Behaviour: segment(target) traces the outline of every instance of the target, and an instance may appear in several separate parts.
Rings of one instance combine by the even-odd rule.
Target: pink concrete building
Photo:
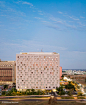
[[[36,52],[31,52],[27,53],[24,53],[16,54],[16,89],[33,89],[31,88],[36,89],[56,89],[56,87],[59,87],[60,83],[59,84],[60,79],[59,76],[60,78],[59,74],[60,76],[59,58],[59,54],[54,52],[55,53]]]
[[[62,75],[62,67],[60,67],[60,80],[62,77],[61,78]]]

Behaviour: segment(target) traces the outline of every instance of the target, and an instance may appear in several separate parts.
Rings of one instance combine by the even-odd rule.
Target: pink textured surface
[[[60,67],[60,78],[61,80],[62,72],[62,67]]]

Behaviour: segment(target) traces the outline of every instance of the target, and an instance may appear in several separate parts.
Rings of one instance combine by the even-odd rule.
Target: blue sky
[[[60,66],[62,66],[64,70],[65,69],[86,69],[86,0],[0,0],[0,59],[3,60],[16,60],[16,53],[25,52],[40,52],[42,48],[44,53],[45,52],[56,52],[60,54]]]

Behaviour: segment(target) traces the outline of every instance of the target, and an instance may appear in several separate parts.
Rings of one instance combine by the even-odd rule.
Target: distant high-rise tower
[[[31,52],[27,53],[24,53],[16,54],[16,89],[33,89],[31,88],[36,89],[56,89],[56,87],[59,87],[60,73],[59,58],[59,54],[54,52],[54,53],[37,52],[36,52]]]

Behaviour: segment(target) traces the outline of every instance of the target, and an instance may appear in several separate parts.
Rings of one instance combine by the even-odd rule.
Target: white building
[[[30,52],[28,53],[24,53],[16,54],[16,89],[33,89],[31,88],[36,89],[56,89],[54,88],[59,87],[60,76],[58,75],[60,75],[59,64],[59,54],[54,52],[55,53],[51,53],[37,52]]]

